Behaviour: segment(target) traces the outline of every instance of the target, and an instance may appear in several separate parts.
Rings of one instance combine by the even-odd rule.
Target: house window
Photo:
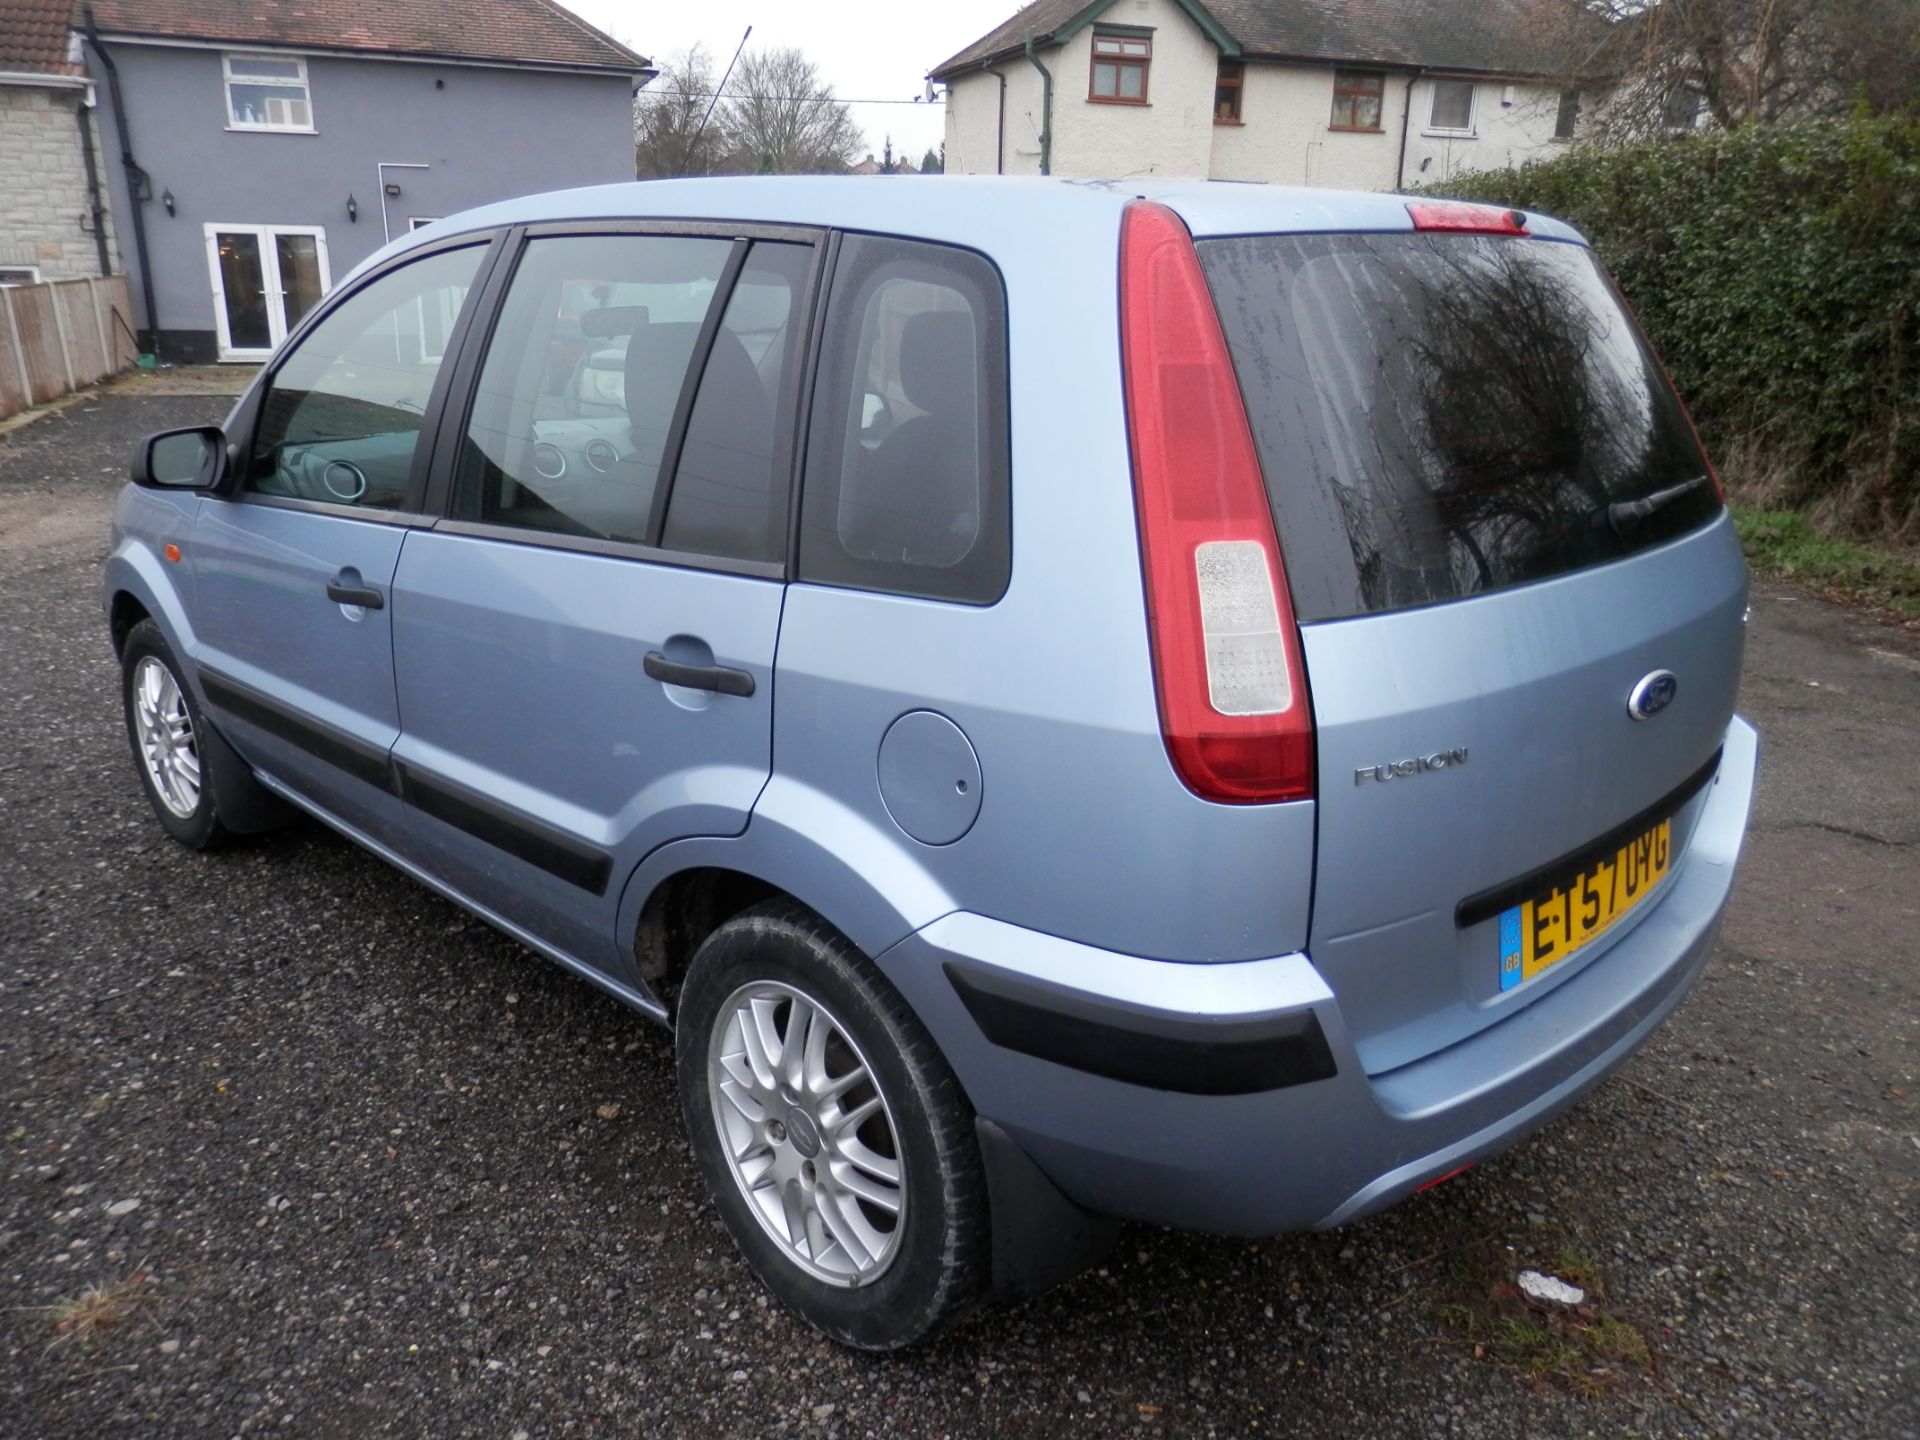
[[[40,275],[37,267],[0,267],[0,288],[13,288],[39,284]]]
[[[1474,134],[1476,87],[1472,81],[1444,80],[1434,81],[1429,127],[1430,131],[1464,135]]]
[[[1574,140],[1580,116],[1581,100],[1579,90],[1567,90],[1560,93],[1558,111],[1553,139],[1561,141]]]
[[[1362,131],[1379,131],[1382,127],[1382,115],[1385,75],[1379,72],[1336,70],[1330,128],[1337,130]]]
[[[1148,73],[1151,57],[1151,38],[1145,35],[1096,33],[1094,34],[1089,99],[1106,103],[1145,104],[1148,99]]]
[[[1244,63],[1224,60],[1219,63],[1216,84],[1214,119],[1216,124],[1238,124],[1242,122],[1242,102],[1245,68]]]
[[[1704,102],[1704,92],[1693,83],[1680,83],[1670,89],[1663,103],[1663,121],[1669,135],[1684,135],[1699,128]]]
[[[314,131],[304,59],[245,55],[226,55],[223,60],[230,129],[305,132]]]

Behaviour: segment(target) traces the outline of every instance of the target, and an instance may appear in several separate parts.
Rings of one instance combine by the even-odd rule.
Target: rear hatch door
[[[1320,818],[1310,954],[1335,991],[1366,1070],[1380,1074],[1454,1044],[1595,965],[1643,917],[1680,860],[1734,705],[1742,653],[1746,571],[1700,445],[1657,360],[1585,246],[1535,237],[1408,233],[1241,236],[1198,242],[1229,342],[1265,472],[1304,646],[1318,736]]]

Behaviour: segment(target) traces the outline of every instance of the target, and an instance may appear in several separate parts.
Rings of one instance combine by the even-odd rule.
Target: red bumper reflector
[[[1428,1181],[1416,1187],[1414,1194],[1423,1193],[1460,1176],[1473,1168],[1476,1162],[1470,1162]]]
[[[1417,232],[1472,233],[1529,237],[1525,215],[1518,211],[1458,202],[1417,202],[1406,205]]]

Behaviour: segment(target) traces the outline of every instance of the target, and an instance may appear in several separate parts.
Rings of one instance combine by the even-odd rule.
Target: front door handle
[[[384,605],[384,597],[378,589],[371,587],[346,585],[335,579],[326,585],[326,595],[332,601],[371,610],[381,609]]]
[[[742,697],[751,697],[755,692],[755,679],[748,671],[717,665],[692,665],[671,661],[659,650],[646,653],[643,666],[646,675],[663,683]]]

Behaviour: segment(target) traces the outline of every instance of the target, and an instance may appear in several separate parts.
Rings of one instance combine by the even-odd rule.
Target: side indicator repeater
[[[172,563],[178,563],[181,559],[181,551],[177,544],[167,543],[163,549],[163,554],[166,560]]]

